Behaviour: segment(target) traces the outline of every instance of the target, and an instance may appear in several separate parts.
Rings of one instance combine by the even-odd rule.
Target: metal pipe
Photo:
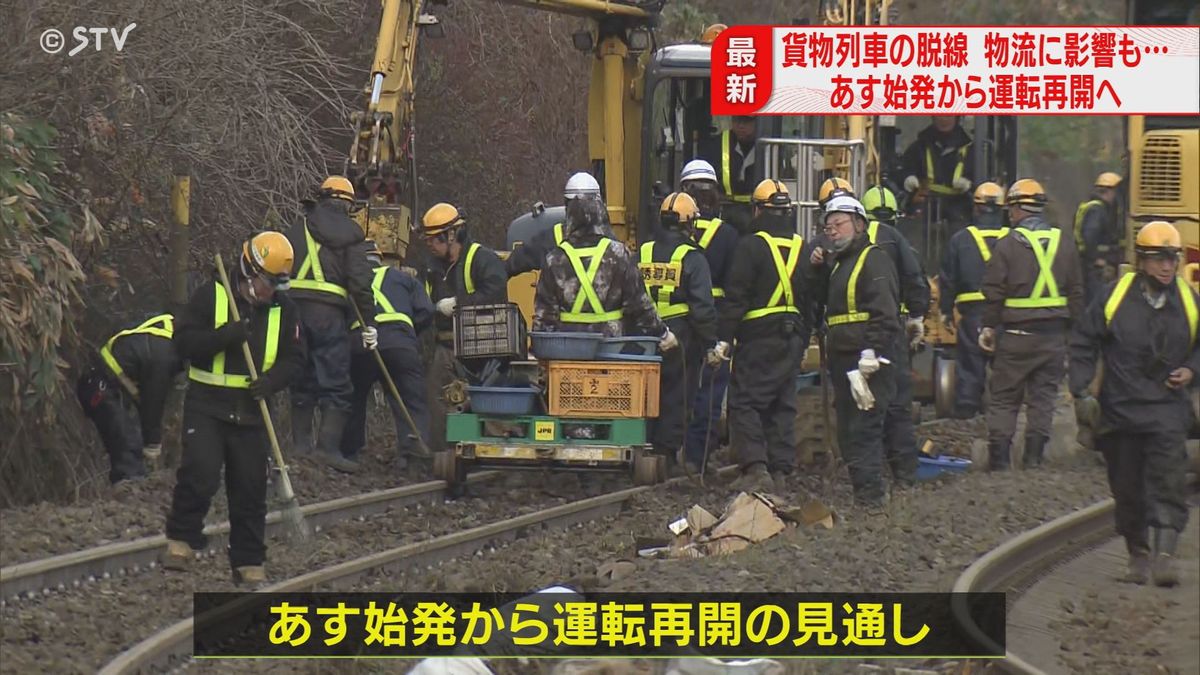
[[[369,108],[372,111],[377,109],[381,97],[385,74],[378,72],[373,75],[372,91],[370,99]]]

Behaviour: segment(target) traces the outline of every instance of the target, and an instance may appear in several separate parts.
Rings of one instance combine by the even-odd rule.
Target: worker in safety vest
[[[371,291],[371,271],[362,249],[363,231],[349,215],[355,207],[354,187],[346,177],[332,175],[322,183],[315,200],[304,200],[304,217],[288,231],[288,239],[296,253],[290,294],[297,306],[308,349],[308,366],[291,391],[291,417],[295,452],[300,455],[313,453],[313,415],[318,407],[321,413],[316,445],[321,460],[338,471],[353,472],[358,467],[342,456],[339,447],[351,406],[352,385],[350,380],[351,338],[348,328],[355,314],[347,302],[353,302],[370,324],[362,333],[363,341],[376,339]]]
[[[882,248],[869,242],[867,214],[861,203],[849,196],[833,198],[826,206],[824,229],[830,243],[829,253],[834,266],[827,283],[826,311],[828,370],[832,380],[836,406],[839,446],[848,470],[857,503],[871,509],[882,508],[886,499],[883,471],[884,457],[889,457],[893,475],[899,485],[913,479],[901,458],[889,456],[885,439],[885,420],[896,389],[896,351],[905,348],[899,314],[900,292],[895,266]]]
[[[1040,217],[1047,200],[1041,184],[1031,179],[1019,179],[1009,189],[1005,199],[1012,231],[997,242],[982,280],[984,303],[981,333],[978,342],[984,352],[994,355],[990,385],[991,401],[987,415],[989,466],[993,471],[1010,468],[1010,449],[1021,404],[1026,403],[1027,422],[1023,463],[1027,469],[1041,464],[1045,447],[1050,435],[1055,399],[1066,368],[1067,335],[1073,321],[1081,316],[1083,308],[1082,275],[1077,251],[1070,241],[1062,241],[1063,232]]]
[[[678,340],[659,316],[647,293],[636,259],[624,246],[607,236],[606,207],[601,197],[598,183],[589,174],[574,174],[565,187],[567,230],[563,243],[547,254],[536,290],[532,330],[538,331],[586,332],[600,333],[607,337],[619,337],[626,334],[626,327],[638,334],[660,337],[660,346],[665,351],[678,346]]]
[[[722,217],[741,232],[746,232],[751,216],[751,197],[757,159],[755,148],[757,136],[757,120],[755,116],[739,115],[731,117],[731,127],[708,141],[701,154],[717,171],[726,202]]]
[[[659,316],[679,340],[681,348],[665,352],[660,372],[660,414],[651,424],[649,436],[656,451],[673,458],[683,447],[688,413],[694,398],[704,355],[716,342],[717,317],[709,266],[701,248],[693,241],[694,223],[700,212],[693,198],[685,193],[671,193],[661,204],[658,237],[641,245],[639,251],[639,266],[649,295]],[[694,475],[701,467],[701,461],[686,469]]]
[[[172,314],[162,314],[147,319],[110,337],[93,357],[92,362],[77,382],[77,396],[86,414],[96,426],[110,461],[109,479],[113,483],[145,476],[144,459],[154,463],[161,454],[163,412],[173,377],[183,369],[172,342],[174,320]],[[138,421],[134,419],[130,406],[136,407]]]
[[[1074,221],[1074,236],[1085,272],[1086,300],[1089,304],[1102,287],[1116,279],[1119,265],[1123,261],[1124,245],[1124,226],[1119,221],[1116,203],[1121,176],[1112,172],[1103,172],[1096,178],[1092,197],[1078,206]]]
[[[984,272],[997,240],[1009,234],[1009,228],[1004,227],[1004,192],[1002,186],[987,181],[977,187],[974,194],[974,223],[952,235],[947,244],[941,265],[939,284],[941,318],[946,330],[957,330],[955,365],[955,416],[963,420],[981,413],[986,379],[986,357],[978,343],[982,325],[984,298],[981,288]],[[953,323],[956,309],[959,315],[957,326]]]
[[[430,432],[423,362],[417,334],[432,324],[434,308],[420,281],[389,263],[373,241],[367,240],[368,258],[374,269],[372,288],[375,299],[374,317],[378,328],[378,352],[417,428],[410,427],[398,403],[389,391],[384,391],[390,407],[396,431],[397,444],[396,469],[406,468],[409,455],[420,455],[417,434],[428,443]],[[366,442],[366,411],[373,386],[378,382],[384,387],[384,377],[371,350],[360,348],[352,356],[351,377],[354,387],[351,414],[341,445],[342,455],[355,462]],[[356,321],[350,328],[360,330],[362,325]]]
[[[1151,573],[1157,586],[1174,586],[1179,580],[1173,561],[1180,532],[1186,527],[1189,515],[1186,477],[1188,460],[1185,445],[1192,418],[1188,390],[1200,368],[1200,298],[1178,275],[1181,234],[1166,221],[1154,221],[1142,227],[1135,240],[1137,270],[1108,285],[1091,303],[1074,332],[1071,345],[1070,389],[1075,398],[1080,425],[1093,427],[1096,448],[1103,453],[1115,506],[1116,531],[1125,538],[1129,555],[1129,581],[1144,585]],[[1097,405],[1087,392],[1095,374],[1098,356],[1104,360],[1104,374]],[[1148,538],[1148,528],[1153,528],[1153,539]]]
[[[169,569],[184,569],[192,557],[192,551],[205,549],[207,541],[202,529],[213,498],[224,479],[230,524],[229,555],[235,582],[264,582],[266,494],[270,443],[258,401],[288,387],[304,368],[304,347],[297,308],[286,292],[294,255],[288,239],[279,232],[264,232],[253,236],[243,245],[239,265],[230,279],[240,321],[234,321],[226,290],[218,280],[195,291],[177,322],[173,338],[179,355],[190,362],[183,416],[183,451],[166,526],[168,544],[162,564]],[[248,342],[258,377],[251,382],[242,344]]]
[[[955,116],[932,116],[930,125],[920,132],[917,138],[906,150],[901,158],[904,175],[904,190],[913,194],[923,187],[926,191],[926,200],[934,199],[940,202],[942,219],[952,224],[952,232],[957,230],[957,225],[968,221],[971,213],[972,159],[972,140],[959,123],[959,118]]]
[[[685,165],[681,174],[681,189],[694,199],[699,209],[699,216],[695,221],[694,237],[707,259],[712,279],[712,293],[718,315],[725,300],[725,289],[739,237],[737,229],[721,220],[721,190],[714,168],[707,162],[699,158]],[[684,461],[690,464],[689,470],[699,467],[715,473],[716,462],[706,462],[718,443],[718,424],[730,376],[730,362],[723,360],[715,367],[701,367],[685,443]]]
[[[786,476],[794,470],[796,458],[795,442],[796,380],[810,332],[809,302],[799,263],[803,253],[803,239],[795,233],[795,206],[784,184],[767,178],[754,189],[754,234],[741,237],[735,250],[733,265],[725,286],[725,300],[720,311],[717,343],[706,358],[710,367],[730,358],[730,345],[736,340],[728,402],[731,444],[742,473],[732,487],[741,490],[785,490]]]

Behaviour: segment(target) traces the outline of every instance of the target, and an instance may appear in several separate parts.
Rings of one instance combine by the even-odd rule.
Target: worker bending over
[[[678,346],[678,340],[658,315],[647,293],[637,263],[625,247],[607,236],[606,207],[601,197],[598,183],[589,174],[577,173],[569,179],[565,190],[567,230],[563,243],[547,255],[537,284],[532,330],[600,333],[607,337],[623,337],[627,325],[638,334],[660,337],[660,348],[665,351]]]
[[[355,315],[347,302],[353,302],[369,323],[362,333],[362,341],[373,341],[376,337],[371,289],[371,271],[362,249],[363,231],[349,215],[354,206],[355,194],[349,179],[332,175],[323,182],[315,200],[304,200],[304,217],[288,231],[288,239],[296,252],[290,295],[295,301],[306,340],[308,362],[292,391],[292,425],[294,449],[299,455],[312,453],[314,411],[319,407],[321,415],[316,447],[323,462],[339,471],[354,472],[358,466],[340,453],[341,440],[350,411],[352,388],[350,376],[351,347],[349,325]]]
[[[192,557],[192,550],[204,550],[207,540],[203,532],[204,519],[224,476],[230,524],[229,557],[235,582],[264,582],[266,496],[269,440],[258,401],[288,387],[304,366],[304,350],[297,310],[286,291],[294,251],[284,234],[263,231],[243,244],[239,265],[230,282],[241,321],[234,321],[227,293],[219,280],[196,289],[177,324],[174,339],[179,355],[190,362],[183,418],[183,451],[166,526],[167,550],[162,563],[168,569],[184,569]],[[258,378],[251,382],[242,346],[248,341]]]
[[[1009,228],[1003,226],[1004,193],[1002,187],[992,182],[984,182],[974,192],[974,215],[972,224],[954,234],[949,240],[942,260],[939,281],[941,319],[946,330],[957,330],[955,365],[955,417],[962,419],[973,417],[982,411],[987,359],[978,342],[982,326],[984,296],[980,290],[985,269],[998,239],[1009,234]],[[953,318],[956,310],[960,316],[956,326]]]
[[[718,316],[725,301],[725,289],[739,237],[736,228],[721,220],[721,192],[715,171],[707,161],[697,159],[685,165],[681,174],[681,189],[694,199],[699,210],[693,234],[708,263],[712,279],[712,292]],[[721,360],[717,366],[701,367],[685,442],[684,461],[690,465],[689,470],[699,468],[715,473],[716,463],[706,461],[717,445],[718,425],[730,376],[730,360]]]
[[[694,199],[686,193],[671,193],[661,204],[658,238],[641,244],[639,262],[646,288],[659,316],[679,340],[681,348],[665,352],[660,371],[660,414],[652,423],[649,436],[656,451],[673,458],[683,447],[688,411],[693,400],[704,355],[716,342],[717,318],[709,266],[701,248],[693,241],[694,227],[699,211]],[[695,475],[703,466],[695,462],[687,471]]]
[[[417,336],[433,322],[433,306],[421,283],[414,277],[396,268],[393,260],[388,260],[373,241],[367,240],[368,258],[374,269],[372,288],[375,300],[374,318],[378,327],[378,353],[416,427],[411,429],[398,403],[390,391],[385,391],[395,426],[397,442],[396,468],[402,469],[407,466],[409,456],[420,454],[418,437],[428,443],[429,437],[429,412],[425,397],[424,369]],[[354,387],[351,414],[341,446],[343,455],[354,461],[363,449],[366,438],[366,413],[371,391],[376,382],[386,382],[373,351],[361,346],[352,356],[351,375]],[[351,328],[360,330],[361,326],[357,321]]]
[[[754,232],[739,239],[725,289],[726,298],[720,313],[717,344],[706,357],[711,367],[730,357],[730,346],[736,339],[728,404],[732,446],[742,474],[734,483],[734,489],[753,491],[783,490],[786,478],[795,468],[796,379],[810,333],[809,303],[799,263],[804,241],[795,232],[795,207],[784,184],[768,178],[756,187],[753,194],[754,217],[749,225]]]
[[[1021,404],[1026,403],[1027,421],[1023,467],[1040,466],[1050,433],[1055,399],[1066,370],[1067,335],[1073,321],[1081,317],[1083,306],[1082,280],[1077,250],[1067,242],[1062,242],[1062,231],[1041,218],[1047,198],[1041,185],[1032,179],[1020,179],[1011,186],[1005,198],[1012,230],[998,241],[983,277],[982,290],[984,297],[982,328],[978,342],[983,351],[994,355],[990,384],[991,400],[987,415],[990,469],[1003,470],[1010,468],[1010,449]]]
[[[144,476],[146,472],[143,459],[154,463],[161,454],[162,422],[166,399],[174,376],[183,368],[172,342],[174,320],[172,314],[160,314],[116,333],[95,354],[90,365],[77,382],[77,395],[85,413],[96,426],[110,461],[109,480],[113,483]],[[131,405],[137,409],[138,423],[134,419],[129,409]]]
[[[1179,536],[1187,524],[1189,514],[1186,480],[1187,456],[1185,444],[1192,418],[1188,390],[1200,368],[1197,334],[1200,327],[1200,297],[1177,275],[1182,242],[1179,232],[1169,223],[1157,221],[1143,225],[1136,238],[1137,272],[1130,272],[1106,287],[1093,299],[1074,333],[1071,346],[1070,390],[1075,397],[1080,424],[1093,427],[1096,448],[1103,453],[1114,500],[1117,532],[1125,538],[1129,557],[1128,581],[1143,585],[1151,575],[1158,586],[1173,586],[1179,582],[1174,560]],[[1097,405],[1087,392],[1095,374],[1098,356],[1103,359],[1104,373]]]
[[[856,502],[871,509],[882,508],[886,498],[883,476],[883,462],[886,455],[885,421],[896,387],[895,351],[908,348],[901,339],[903,332],[899,316],[900,294],[895,266],[882,248],[869,242],[866,213],[861,203],[852,197],[843,196],[832,199],[826,206],[824,230],[829,242],[829,253],[834,264],[827,283],[826,309],[828,368],[834,391],[838,430],[838,443],[852,483]],[[896,471],[899,462],[892,462],[893,474],[898,484],[910,480],[907,471]]]

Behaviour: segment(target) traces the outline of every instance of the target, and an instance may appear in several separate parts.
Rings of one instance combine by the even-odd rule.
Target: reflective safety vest
[[[654,299],[657,312],[663,320],[688,315],[690,306],[685,302],[671,303],[671,297],[682,281],[682,266],[684,258],[692,248],[689,244],[680,244],[675,249],[669,261],[672,266],[679,266],[678,279],[654,279],[647,275],[643,275],[648,294]],[[640,248],[640,262],[644,269],[654,264],[653,257],[654,242],[650,241],[643,244]]]
[[[727,130],[722,133],[722,180],[725,193],[735,202],[748,203],[751,201],[751,195],[745,194],[735,194],[732,187],[731,162],[732,145],[734,141],[733,135],[731,131]]]
[[[249,389],[250,379],[249,374],[225,374],[226,351],[221,351],[212,357],[212,371],[207,371],[194,365],[189,368],[189,379],[208,385],[238,389]],[[277,305],[269,309],[263,361],[258,373],[260,377],[272,368],[277,357],[281,325],[281,308]],[[214,328],[219,328],[229,321],[228,297],[221,284],[215,284]]]
[[[867,256],[869,250],[877,247],[872,244],[863,248],[856,259],[847,284],[847,308],[846,313],[828,316],[826,324],[830,327],[847,324],[866,322],[870,316],[868,312],[859,312],[857,308],[856,288],[859,275]],[[841,264],[839,261],[835,266],[831,275],[836,273]]]
[[[702,233],[697,243],[702,249],[707,250],[711,244],[722,222],[718,217],[710,220],[698,219],[695,222],[695,226]],[[712,291],[714,298],[726,296],[723,288],[714,287]]]
[[[867,229],[868,239],[869,243],[873,245],[876,244],[879,227],[880,223],[877,221],[870,221]],[[901,302],[899,306],[900,313],[905,314],[909,314],[908,309],[905,303]]]
[[[1026,298],[1005,298],[1004,305],[1011,308],[1043,308],[1062,307],[1067,305],[1067,299],[1060,294],[1052,267],[1061,240],[1061,230],[1053,229],[1046,231],[1033,231],[1019,227],[1015,230],[1024,236],[1029,242],[1036,257],[1039,269],[1039,274],[1030,296]]]
[[[1076,211],[1074,223],[1074,235],[1078,251],[1082,253],[1086,250],[1086,244],[1083,237],[1082,226],[1084,217],[1089,209],[1095,206],[1098,206],[1107,210],[1108,206],[1103,200],[1094,198],[1080,204]],[[1115,249],[1123,248],[1124,244],[1124,232],[1118,237],[1118,243],[1116,247],[1111,246],[1106,244],[1102,244],[1097,247],[1097,252],[1105,253]]]
[[[556,245],[561,245],[564,240],[564,234],[563,223],[559,222],[553,228],[554,238]]]
[[[468,248],[463,268],[465,293],[469,295],[474,294],[475,288],[473,277],[471,271],[474,257],[477,251],[481,248],[481,244],[472,241]]]
[[[392,268],[385,266],[375,268],[372,288],[376,309],[375,320],[377,324],[393,322],[402,322],[414,326],[411,317],[405,313],[396,311],[391,302],[381,290],[387,271]],[[361,322],[356,320],[350,325],[351,330],[361,327]]]
[[[765,306],[748,311],[742,316],[743,321],[751,320],[778,313],[789,313],[800,314],[796,304],[791,281],[797,267],[803,245],[803,239],[795,233],[790,237],[774,237],[760,230],[754,234],[761,238],[768,244],[779,281],[771,297]],[[788,256],[786,262],[781,251],[789,248]]]
[[[927,145],[926,150],[926,176],[928,180],[928,189],[932,192],[939,194],[961,194],[951,185],[943,185],[935,182],[935,173],[933,153],[931,148]],[[952,183],[963,176],[966,155],[969,147],[969,143],[958,150],[958,158],[952,179]]]
[[[1010,229],[1006,227],[984,230],[972,225],[966,228],[971,235],[977,246],[984,264],[990,261],[992,242],[1007,235]],[[955,299],[956,304],[981,301],[985,299],[981,291],[972,291],[958,294]]]
[[[1176,284],[1188,323],[1191,342],[1194,347],[1200,325],[1200,314],[1195,299],[1191,290],[1181,277],[1176,277]],[[1110,326],[1115,315],[1137,274],[1130,272],[1122,276],[1114,288],[1104,307],[1105,325]]]
[[[570,312],[560,312],[560,320],[567,323],[576,323],[593,324],[622,319],[623,309],[605,311],[594,286],[595,277],[599,269],[605,252],[613,240],[606,238],[601,238],[600,242],[594,246],[579,249],[565,240],[559,245],[566,254],[580,283],[580,288]],[[589,258],[590,262],[585,270],[583,258]],[[584,310],[585,301],[588,309]]]
[[[348,298],[347,290],[342,286],[326,281],[319,257],[321,247],[312,237],[306,222],[304,228],[307,251],[306,256],[295,277],[290,283],[291,289],[308,290],[330,293],[344,298]]]
[[[100,349],[100,356],[111,372],[133,397],[137,398],[139,393],[136,385],[125,373],[123,369],[112,353],[112,348],[116,340],[125,336],[137,334],[146,334],[153,335],[170,340],[173,335],[173,316],[169,314],[163,314],[151,318],[134,328],[121,331],[112,336]]]

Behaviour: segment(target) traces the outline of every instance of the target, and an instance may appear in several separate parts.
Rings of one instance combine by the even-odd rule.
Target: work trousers
[[[1001,330],[996,333],[996,346],[990,382],[991,400],[987,416],[989,442],[996,444],[1011,444],[1022,402],[1026,407],[1026,436],[1050,437],[1056,397],[1065,372],[1066,336],[1063,332],[1036,334],[1022,334]]]
[[[649,437],[654,448],[661,453],[667,453],[673,462],[675,452],[683,446],[689,413],[698,384],[700,364],[703,359],[703,352],[693,338],[692,333],[685,319],[674,319],[666,323],[680,342],[679,347],[663,353],[660,370],[659,417],[650,420]]]
[[[974,307],[983,303],[968,303],[960,307],[960,318],[957,328],[955,367],[955,416],[961,418],[969,418],[982,411],[986,372],[987,357],[978,344],[978,340],[982,327],[982,307]]]
[[[301,327],[306,338],[308,363],[293,387],[291,400],[294,407],[309,408],[319,405],[323,409],[334,409],[349,412],[353,388],[350,375],[351,347],[351,336],[342,309],[324,303],[311,301],[299,302]]]
[[[1187,459],[1185,434],[1173,431],[1142,433],[1116,431],[1096,437],[1096,445],[1105,458],[1110,488],[1114,497],[1116,530],[1133,547],[1148,549],[1147,527],[1180,530],[1186,527],[1188,516],[1186,473]]]
[[[895,392],[886,409],[884,424],[884,450],[892,476],[899,482],[914,483],[918,462],[912,412],[913,390],[912,373],[910,363],[908,339],[905,330],[900,330],[893,352],[893,363],[890,368],[895,382]]]
[[[415,347],[394,347],[378,351],[417,427],[415,432],[410,427],[398,403],[388,389],[372,352],[358,352],[352,357],[351,376],[354,387],[350,417],[344,432],[341,447],[342,454],[349,459],[356,459],[365,444],[367,410],[372,389],[377,381],[383,389],[390,408],[396,430],[397,450],[402,454],[408,454],[413,447],[419,445],[413,433],[419,433],[428,443],[429,433],[429,411],[426,405],[426,388],[421,357]]]
[[[184,541],[195,549],[202,549],[208,543],[203,531],[203,522],[220,484],[223,467],[230,524],[229,557],[232,568],[261,565],[265,557],[265,527],[269,442],[265,427],[257,425],[240,425],[190,410],[185,403],[182,460],[177,473],[171,508],[166,525],[166,534],[169,539]]]
[[[693,401],[691,418],[688,427],[685,445],[685,458],[698,466],[702,465],[706,456],[711,459],[712,455],[718,444],[719,421],[725,393],[730,381],[730,362],[722,361],[720,365],[714,368],[702,363],[698,377],[698,387]]]
[[[735,458],[744,471],[755,463],[764,463],[769,471],[789,473],[794,469],[796,461],[795,429],[797,377],[803,352],[799,337],[792,335],[766,335],[738,344],[733,359],[728,403],[731,431],[731,444],[735,450]]]
[[[132,410],[128,395],[117,382],[110,380],[99,368],[91,368],[77,382],[77,397],[87,417],[94,423],[110,460],[109,478],[112,483],[146,475],[143,461],[140,422]]]
[[[431,365],[426,380],[426,398],[430,412],[430,436],[427,441],[433,451],[445,449],[446,424],[447,406],[443,398],[443,388],[456,378],[456,369],[455,358],[452,344],[436,343],[432,348],[431,355],[428,361]]]
[[[871,410],[859,410],[852,394],[847,373],[858,368],[859,354],[854,352],[830,354],[829,367],[834,392],[837,423],[838,442],[843,461],[846,465],[857,502],[876,505],[882,501],[885,493],[883,466],[885,455],[885,419],[896,389],[895,365],[884,365],[868,378],[869,387],[876,401]]]

